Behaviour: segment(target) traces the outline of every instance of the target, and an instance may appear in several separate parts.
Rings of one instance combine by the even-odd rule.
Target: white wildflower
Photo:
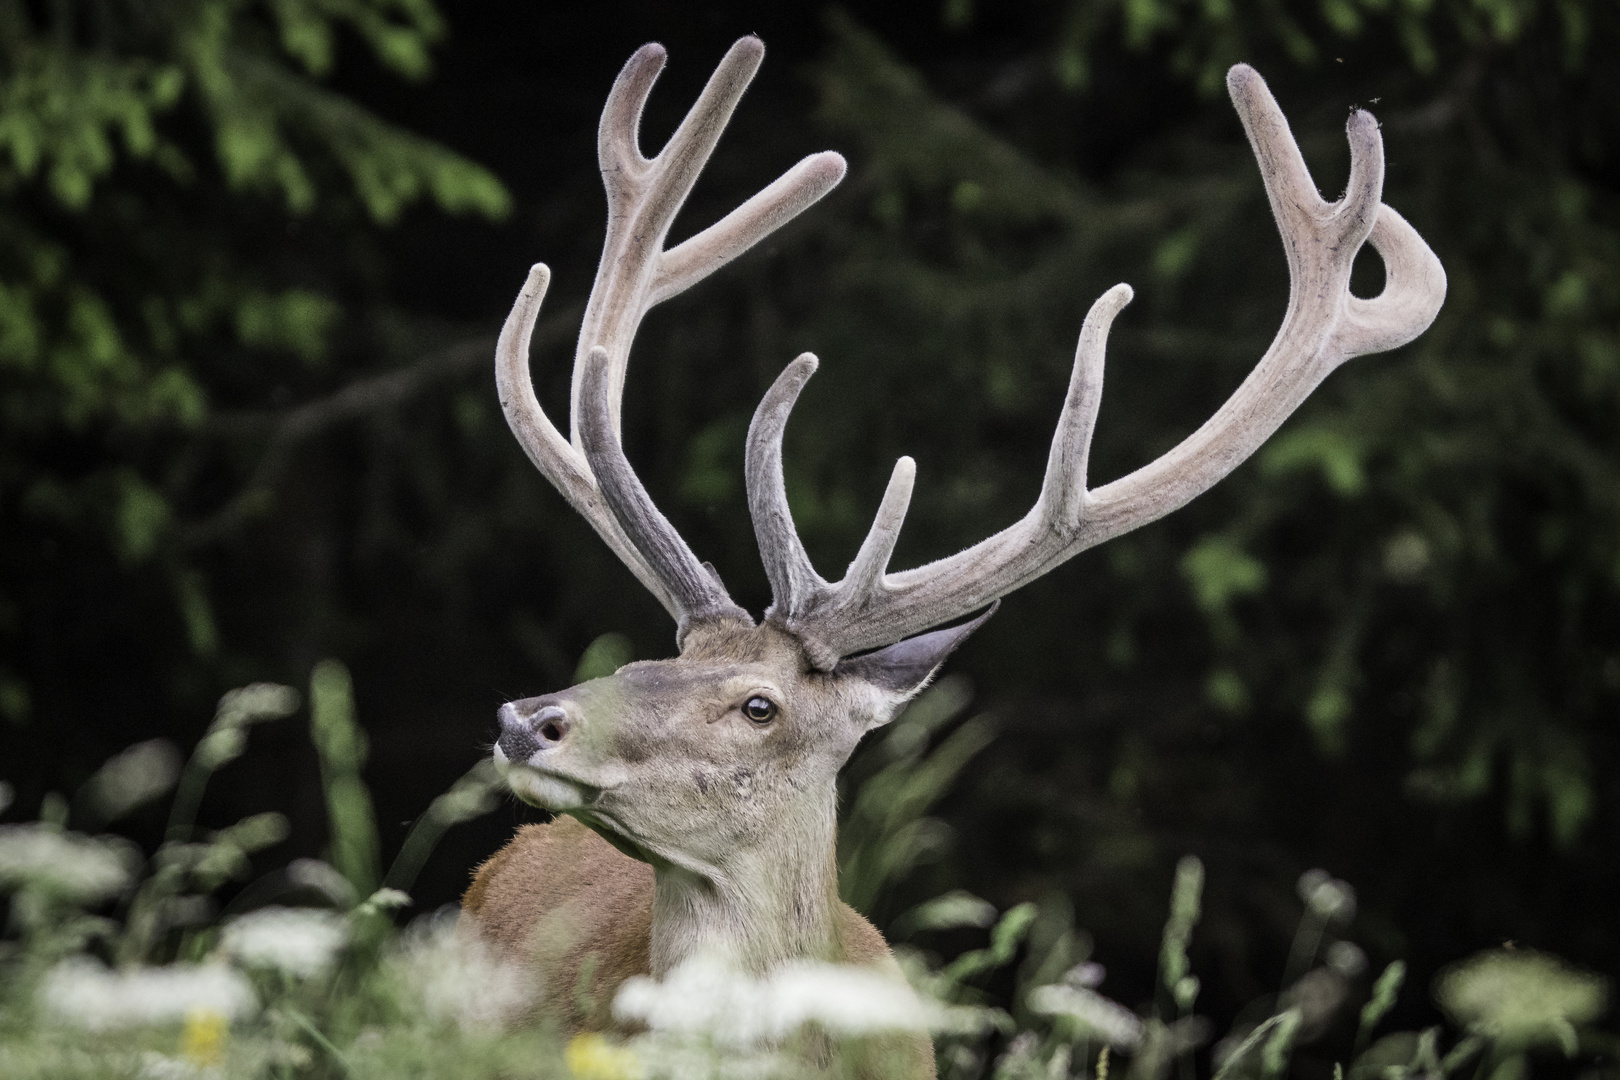
[[[1365,952],[1352,942],[1342,940],[1332,943],[1325,952],[1327,965],[1346,979],[1353,979],[1359,976],[1366,970],[1367,960]]]
[[[221,951],[248,967],[274,969],[296,978],[307,979],[326,972],[349,940],[348,921],[337,913],[321,909],[271,906],[259,909],[232,920],[225,925],[220,941]]]
[[[147,1051],[142,1054],[139,1074],[143,1080],[214,1080],[221,1075],[219,1068],[198,1065],[182,1057],[175,1057],[153,1051]]]
[[[641,1022],[654,1031],[701,1036],[726,1046],[743,1047],[778,1040],[812,1021],[839,1035],[862,1035],[895,1030],[926,1031],[933,1014],[907,985],[867,969],[810,962],[792,963],[758,980],[709,959],[695,959],[682,964],[661,983],[641,976],[624,982],[613,1008],[619,1019]]]
[[[211,730],[243,726],[284,717],[296,711],[300,703],[299,691],[291,687],[270,683],[257,683],[229,691],[220,699]]]
[[[412,905],[413,901],[407,893],[398,889],[386,887],[377,889],[364,903],[357,906],[351,914],[356,918],[377,916],[387,912],[401,909]]]
[[[409,894],[400,889],[384,887],[376,890],[366,902],[380,910],[394,910],[413,905],[413,901]]]
[[[179,751],[167,740],[155,739],[133,745],[106,762],[86,784],[81,793],[84,803],[100,822],[111,822],[167,792],[174,784],[179,774],[181,761]]]
[[[1086,961],[1076,965],[1064,973],[1061,981],[1068,986],[1084,989],[1094,989],[1102,983],[1106,976],[1106,970],[1102,964],[1092,961]]]
[[[132,880],[135,857],[129,844],[109,838],[94,838],[64,831],[43,822],[0,826],[0,891],[9,891],[29,886],[46,890],[73,902],[91,906],[120,894]]]
[[[395,981],[417,995],[421,1007],[432,1019],[456,1023],[464,1031],[497,1029],[518,1018],[538,998],[539,988],[531,972],[519,965],[498,961],[474,934],[457,932],[454,916],[436,915],[418,920],[409,927],[386,964]]]
[[[1142,1020],[1126,1007],[1088,988],[1056,984],[1034,988],[1028,995],[1028,1007],[1037,1014],[1052,1016],[1066,1016],[1079,1022],[1096,1038],[1119,1050],[1135,1050],[1142,1042],[1144,1030]]]
[[[345,908],[353,906],[358,898],[352,885],[342,873],[328,863],[313,858],[300,858],[292,861],[283,871],[289,890],[311,890],[319,894],[334,907]]]
[[[38,994],[46,1011],[65,1023],[95,1031],[181,1022],[188,1014],[206,1010],[232,1019],[252,1014],[258,1003],[244,975],[220,964],[178,964],[113,971],[88,958],[76,957],[62,961],[46,973]]]
[[[987,928],[995,922],[998,910],[987,901],[963,890],[955,890],[920,904],[900,918],[906,934],[918,931],[948,929],[963,927]]]
[[[1576,1029],[1597,1019],[1608,1006],[1608,982],[1603,977],[1574,969],[1555,956],[1528,949],[1486,951],[1445,970],[1436,981],[1435,996],[1442,1008],[1456,1021],[1511,1048],[1526,1048],[1542,1044],[1557,1045],[1572,1057],[1580,1046]]]
[[[193,760],[206,772],[213,772],[241,756],[246,748],[246,735],[241,727],[232,726],[209,731],[193,750]]]
[[[1356,910],[1356,896],[1354,888],[1347,883],[1332,877],[1327,871],[1318,868],[1307,871],[1300,876],[1296,886],[1298,894],[1309,910],[1318,917],[1328,922],[1347,923],[1354,918]]]

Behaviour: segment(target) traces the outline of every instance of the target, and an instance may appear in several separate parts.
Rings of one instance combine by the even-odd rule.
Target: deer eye
[[[764,724],[769,722],[775,717],[777,710],[776,704],[763,696],[753,696],[745,703],[743,710],[748,719],[757,724]]]

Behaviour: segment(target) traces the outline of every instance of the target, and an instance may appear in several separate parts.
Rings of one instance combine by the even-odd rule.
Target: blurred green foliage
[[[374,811],[361,774],[368,754],[367,737],[355,718],[352,679],[340,662],[328,660],[317,665],[311,676],[310,704],[312,736],[320,761],[332,846],[330,860],[352,887],[357,896],[369,896],[379,884],[380,856]]]
[[[874,918],[880,918],[879,899],[923,865],[941,858],[953,841],[949,825],[927,814],[957,782],[994,736],[993,724],[984,716],[968,718],[935,743],[933,739],[958,720],[972,696],[964,677],[947,677],[929,688],[879,737],[875,738],[842,779],[839,885],[843,901]]]
[[[186,531],[205,477],[199,458],[219,436],[220,409],[261,407],[290,367],[315,373],[346,345],[376,348],[375,332],[357,326],[356,260],[284,238],[302,228],[339,228],[355,240],[424,199],[447,211],[501,217],[510,198],[493,175],[445,148],[384,121],[326,85],[341,34],[357,37],[380,66],[410,80],[430,73],[429,49],[443,34],[443,21],[427,0],[76,2],[37,5],[11,0],[0,6],[0,434],[0,503],[6,516],[97,536],[127,567],[162,564],[193,651],[207,657],[220,647],[208,591],[193,558],[200,538]],[[32,696],[24,674],[0,664],[0,710],[13,722],[27,718]],[[22,586],[13,558],[0,601],[10,611]]]

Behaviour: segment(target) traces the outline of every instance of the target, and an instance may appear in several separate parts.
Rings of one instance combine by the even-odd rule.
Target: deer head
[[[713,567],[699,560],[649,498],[620,446],[620,404],[631,342],[644,313],[736,257],[828,192],[846,172],[839,154],[813,154],[713,226],[665,251],[666,233],[764,54],[757,38],[734,44],[668,145],[649,161],[636,145],[640,113],[665,58],[661,46],[647,45],[631,56],[609,95],[600,125],[599,156],[608,198],[608,235],[576,350],[571,399],[572,443],[562,437],[535,400],[529,373],[529,340],[550,272],[534,266],[499,339],[496,376],[506,417],[530,458],[676,619],[678,657],[630,664],[609,677],[503,706],[494,756],[520,798],[578,818],[659,872],[654,929],[655,970],[667,968],[691,940],[658,942],[659,913],[689,922],[687,936],[725,938],[753,964],[818,952],[818,918],[837,898],[832,869],[835,777],[865,731],[889,721],[989,613],[951,629],[926,631],[983,609],[1079,552],[1182,507],[1250,456],[1333,369],[1351,357],[1404,345],[1430,325],[1445,295],[1444,270],[1418,234],[1380,199],[1384,158],[1376,121],[1360,110],[1347,123],[1352,165],[1346,195],[1331,205],[1320,198],[1279,108],[1256,72],[1239,64],[1227,82],[1261,169],[1292,273],[1290,301],[1280,332],[1248,378],[1207,422],[1164,456],[1107,485],[1088,487],[1087,453],[1100,400],[1106,334],[1133,292],[1118,284],[1095,302],[1085,320],[1039,498],[1024,518],[967,550],[919,568],[891,573],[888,564],[912,493],[915,463],[899,459],[865,541],[841,580],[829,583],[814,570],[795,531],[783,486],[782,437],[792,406],[818,364],[808,353],[790,363],[760,403],[747,436],[746,475],[750,513],[774,598],[759,624],[731,600]],[[1386,286],[1376,299],[1359,299],[1348,291],[1352,262],[1365,241],[1385,260]]]

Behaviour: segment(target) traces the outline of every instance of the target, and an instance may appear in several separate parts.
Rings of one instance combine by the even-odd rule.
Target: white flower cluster
[[[347,920],[336,912],[320,909],[269,906],[254,911],[227,922],[220,939],[220,951],[247,967],[274,969],[294,978],[308,979],[326,972],[350,939],[350,928]]]
[[[868,969],[811,962],[792,963],[757,979],[711,960],[699,958],[682,964],[661,983],[642,976],[625,981],[614,1003],[614,1013],[622,1020],[641,1022],[654,1032],[703,1037],[721,1046],[743,1048],[778,1041],[813,1021],[834,1034],[857,1036],[889,1031],[927,1031],[934,1014],[907,985]]]
[[[174,1057],[154,1051],[147,1051],[141,1054],[139,1074],[141,1080],[219,1080],[221,1073],[218,1068],[199,1065],[183,1057]]]
[[[107,838],[93,838],[65,831],[42,822],[0,826],[0,892],[31,886],[47,890],[75,903],[92,905],[119,895],[132,882],[135,857],[127,844]]]
[[[99,822],[104,823],[119,819],[132,810],[161,796],[172,787],[179,774],[181,761],[179,751],[166,740],[154,739],[131,746],[105,763],[85,785],[80,796]]]
[[[1028,995],[1028,1006],[1034,1013],[1050,1016],[1065,1016],[1077,1021],[1097,1039],[1118,1050],[1133,1051],[1141,1045],[1144,1032],[1143,1022],[1134,1012],[1089,988],[1070,985],[1056,984],[1034,988]]]
[[[907,935],[922,930],[935,930],[965,927],[988,928],[996,921],[997,911],[993,904],[963,890],[955,890],[922,903],[903,916],[903,928]]]
[[[400,945],[386,962],[395,984],[411,988],[424,1011],[435,1020],[452,1022],[465,1031],[497,1029],[516,1019],[539,998],[539,989],[529,969],[497,960],[474,934],[457,932],[455,916],[441,914],[417,920],[402,937]]]
[[[1598,1019],[1608,1007],[1609,985],[1605,978],[1573,968],[1559,958],[1530,949],[1485,951],[1442,972],[1435,985],[1435,999],[1453,1020],[1508,1047],[1518,1049],[1555,1044],[1572,1057],[1581,1046],[1577,1029]]]
[[[214,1013],[232,1020],[256,1012],[259,1003],[243,974],[220,964],[178,964],[113,971],[86,957],[65,959],[47,972],[38,993],[45,1011],[64,1023],[94,1031],[174,1023],[195,1012]]]
[[[223,695],[218,704],[214,728],[241,726],[287,716],[296,711],[300,703],[299,691],[291,687],[270,683],[257,683],[232,690]]]
[[[1325,870],[1319,868],[1306,871],[1300,876],[1296,886],[1298,894],[1309,910],[1324,921],[1341,924],[1350,922],[1355,916],[1357,904],[1355,889],[1346,882],[1335,878]]]

